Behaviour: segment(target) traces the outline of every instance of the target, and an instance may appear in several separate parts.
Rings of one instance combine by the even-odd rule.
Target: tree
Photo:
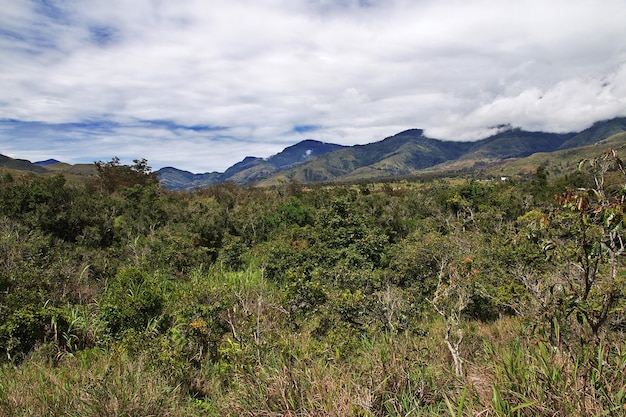
[[[626,251],[624,240],[624,232],[626,225],[626,190],[624,165],[614,150],[608,149],[602,157],[581,161],[579,168],[593,178],[593,186],[571,190],[557,197],[558,208],[552,219],[552,224],[558,234],[551,239],[544,241],[544,247],[548,253],[564,260],[565,268],[562,275],[562,282],[558,289],[562,294],[560,302],[564,304],[566,317],[574,313],[578,323],[591,334],[581,334],[584,340],[590,338],[598,344],[600,337],[600,331],[618,307],[624,295],[621,291],[626,279],[619,274],[623,263],[622,257]]]
[[[111,161],[105,163],[101,161],[95,162],[96,168],[98,172],[97,186],[103,191],[113,193],[122,189],[136,185],[141,185],[158,184],[158,174],[151,172],[151,167],[147,165],[147,159],[133,160],[133,166],[121,165],[118,157],[114,157]]]
[[[438,314],[444,318],[446,326],[445,343],[454,361],[456,377],[463,377],[463,360],[460,354],[460,346],[463,340],[462,315],[471,302],[474,295],[475,280],[480,271],[474,265],[472,257],[468,256],[460,261],[451,259],[442,259],[440,266],[439,281],[431,303]],[[467,246],[459,241],[459,250]]]
[[[546,187],[548,184],[548,172],[544,166],[538,166],[536,170],[534,180],[533,182],[539,187]]]

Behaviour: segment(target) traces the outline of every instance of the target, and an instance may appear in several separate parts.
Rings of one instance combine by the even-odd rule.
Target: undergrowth
[[[441,342],[443,323],[431,321],[423,333],[411,335],[384,334],[355,340],[349,356],[313,340],[306,333],[285,335],[266,347],[261,361],[254,351],[230,346],[230,356],[224,355],[215,363],[204,362],[192,370],[194,381],[177,378],[144,353],[131,354],[114,350],[89,349],[51,361],[42,347],[20,366],[4,365],[0,370],[0,414],[8,416],[225,416],[555,416],[560,415],[613,416],[626,414],[626,345],[620,337],[609,345],[587,346],[576,351],[557,348],[528,334],[520,320],[508,318],[485,324],[472,323],[471,345],[463,354],[466,359],[466,376],[457,377],[450,357]]]

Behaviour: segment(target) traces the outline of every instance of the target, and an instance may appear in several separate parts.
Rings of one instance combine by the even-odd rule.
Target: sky
[[[144,157],[155,170],[169,165],[196,173],[222,171],[247,156],[268,157],[304,139],[348,145],[372,143],[410,128],[423,128],[428,137],[447,140],[477,140],[507,127],[554,132],[580,131],[597,122],[626,114],[626,0],[113,0],[4,0],[0,17],[0,154],[35,162],[51,158],[72,164],[108,161],[117,155],[124,164]]]

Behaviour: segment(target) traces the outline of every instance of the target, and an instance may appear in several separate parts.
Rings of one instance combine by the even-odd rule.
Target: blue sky
[[[34,161],[54,158],[70,163],[109,160],[116,155],[124,162],[145,157],[154,169],[169,165],[195,172],[222,171],[249,155],[267,157],[305,138],[348,145],[370,143],[409,128],[423,128],[428,136],[451,140],[472,140],[490,135],[501,125],[557,132],[581,130],[600,120],[626,115],[626,2],[620,0],[135,0],[24,0],[4,2],[0,22],[0,154]]]

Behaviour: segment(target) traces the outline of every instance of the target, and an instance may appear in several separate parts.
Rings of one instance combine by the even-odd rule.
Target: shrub
[[[116,335],[130,329],[139,330],[144,330],[150,321],[158,317],[162,311],[164,300],[164,296],[156,279],[135,267],[127,267],[119,272],[116,278],[107,289],[103,295],[100,308],[100,316],[108,325],[111,334]]]

